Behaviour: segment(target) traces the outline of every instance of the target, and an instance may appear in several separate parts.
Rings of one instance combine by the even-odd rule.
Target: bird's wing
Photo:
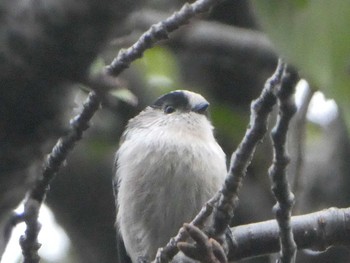
[[[119,187],[119,181],[120,179],[118,175],[117,176],[118,160],[118,150],[117,152],[115,155],[115,156],[112,169],[113,179],[112,178],[113,187],[113,191],[115,199],[116,204],[116,208],[118,206],[117,201],[117,195]],[[121,137],[119,143],[119,148],[122,144],[126,139],[128,133],[124,132]]]
[[[119,230],[117,230],[117,246],[118,262],[121,263],[132,263],[131,259],[127,253],[122,236]],[[117,153],[114,158],[113,169],[113,181],[112,179],[113,186],[113,190],[115,201],[117,211],[118,209],[118,201],[117,199],[119,186],[119,182],[120,178],[118,178],[117,172],[118,152]],[[123,135],[121,139],[121,143],[125,139],[125,135]],[[118,225],[116,222],[116,226],[118,229]]]
[[[116,203],[116,207],[117,205],[117,195],[119,186],[119,182],[117,181],[119,181],[118,177],[116,173],[117,173],[117,168],[118,156],[118,152],[115,156],[113,164],[112,172],[113,176],[112,181],[113,191]]]
[[[123,239],[119,229],[117,229],[117,246],[118,262],[121,263],[132,263],[131,259],[128,255],[126,251]],[[118,178],[115,178],[118,176],[114,176],[113,179],[113,190],[115,198],[116,206],[117,207],[118,207],[117,200],[118,186],[119,188],[118,182]],[[116,228],[118,228],[118,224],[116,222]],[[116,158],[115,165],[116,165],[117,160],[117,156]],[[115,166],[114,169],[115,170],[116,170]]]

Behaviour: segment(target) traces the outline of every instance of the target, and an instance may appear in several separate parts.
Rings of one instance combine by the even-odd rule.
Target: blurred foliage
[[[84,147],[84,151],[82,151],[82,154],[84,154],[86,159],[91,160],[89,161],[95,162],[104,160],[105,157],[106,159],[106,153],[109,153],[114,151],[116,147],[108,141],[104,140],[101,138],[93,138],[89,140],[88,139],[86,146]]]
[[[180,80],[180,74],[178,62],[176,57],[170,50],[163,46],[156,46],[146,51],[142,59],[136,61],[134,64],[141,72],[144,78],[144,82],[148,88],[153,89],[157,95],[160,95],[183,86]]]
[[[242,137],[243,137],[249,121],[249,116],[244,113],[240,113],[235,111],[227,105],[223,104],[216,104],[211,107],[210,116],[212,120],[214,127],[216,127],[216,132],[219,138],[226,142],[230,142],[230,144],[233,139],[233,145],[238,145]]]
[[[109,94],[114,97],[131,105],[132,106],[136,106],[138,102],[138,100],[136,96],[129,90],[125,87],[117,87],[114,89],[110,90]],[[107,66],[105,60],[101,57],[103,56],[98,56],[95,60],[90,67],[90,74],[94,75],[95,74],[99,74],[104,71],[105,67]],[[82,89],[87,90],[89,89],[83,87],[82,88]]]
[[[313,87],[319,88],[329,96],[336,98],[339,104],[344,107],[348,125],[350,124],[350,107],[347,101],[349,97],[350,67],[350,1],[342,0],[336,0],[332,1],[324,0],[253,0],[257,14],[258,14],[264,28],[274,44],[279,51],[288,61],[297,66],[308,79]]]

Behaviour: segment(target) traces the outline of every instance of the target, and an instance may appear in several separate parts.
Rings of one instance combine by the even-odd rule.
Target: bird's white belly
[[[164,246],[177,232],[184,222],[190,222],[203,205],[222,185],[226,172],[225,156],[216,142],[202,144],[177,144],[172,148],[161,149],[147,145],[142,149],[132,149],[124,150],[124,156],[118,157],[133,160],[119,169],[118,173],[121,177],[118,196],[119,201],[118,223],[121,229],[126,249],[134,262],[141,256],[145,256],[152,260],[155,256],[158,248]],[[203,160],[210,160],[210,162],[203,162]]]

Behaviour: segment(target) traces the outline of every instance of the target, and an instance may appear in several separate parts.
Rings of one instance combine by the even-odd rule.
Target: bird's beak
[[[204,102],[200,103],[196,105],[192,108],[192,111],[200,114],[205,114],[209,106],[209,103],[207,102]]]

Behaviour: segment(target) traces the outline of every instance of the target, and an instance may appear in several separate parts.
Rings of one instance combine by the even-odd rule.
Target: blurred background
[[[242,0],[222,2],[209,13],[193,19],[191,23],[172,34],[169,40],[160,43],[146,52],[144,56],[118,77],[119,88],[110,92],[103,102],[102,107],[93,118],[92,125],[69,157],[66,164],[52,184],[41,219],[43,225],[42,234],[47,233],[48,237],[41,236],[43,246],[40,250],[44,262],[117,262],[114,221],[116,214],[111,180],[114,154],[118,147],[119,139],[128,120],[152,102],[160,95],[176,89],[188,89],[202,94],[210,103],[210,117],[215,127],[215,135],[229,158],[243,137],[249,122],[250,102],[259,96],[266,80],[273,72],[277,63],[278,54],[284,54],[299,70],[298,60],[289,59],[289,52],[283,53],[284,46],[279,44],[277,34],[265,34],[271,32],[265,12],[279,13],[279,4],[275,2],[276,9],[265,11],[261,3]],[[329,97],[329,87],[320,89],[317,79],[308,80],[314,75],[303,68],[304,64],[300,62],[302,80],[297,87],[296,100],[298,111],[291,124],[288,142],[292,160],[288,170],[290,182],[296,197],[296,203],[293,214],[303,214],[331,207],[348,207],[350,202],[350,186],[349,140],[346,117],[347,108]],[[274,202],[267,173],[272,160],[270,139],[267,135],[260,145],[244,180],[240,195],[240,204],[232,222],[233,226],[266,220],[274,217],[272,210]],[[129,12],[113,38],[93,62],[90,71],[97,72],[110,63],[120,49],[130,46],[146,30],[153,24],[162,20],[180,8],[184,1],[176,0],[149,0]],[[349,262],[350,254],[347,249],[336,247],[322,253],[298,251],[297,262]],[[87,95],[85,87],[74,85],[68,95],[73,106],[59,111],[68,126],[69,119],[79,112]],[[14,245],[8,246],[12,258],[5,255],[1,262],[19,262],[20,247],[16,244],[18,237],[14,237]],[[246,262],[275,262],[275,254],[243,261]],[[277,112],[270,117],[269,129],[273,128]],[[338,96],[349,98],[350,91],[346,90]],[[51,251],[58,249],[56,255],[44,254],[46,250]],[[54,140],[45,147],[47,154]]]

